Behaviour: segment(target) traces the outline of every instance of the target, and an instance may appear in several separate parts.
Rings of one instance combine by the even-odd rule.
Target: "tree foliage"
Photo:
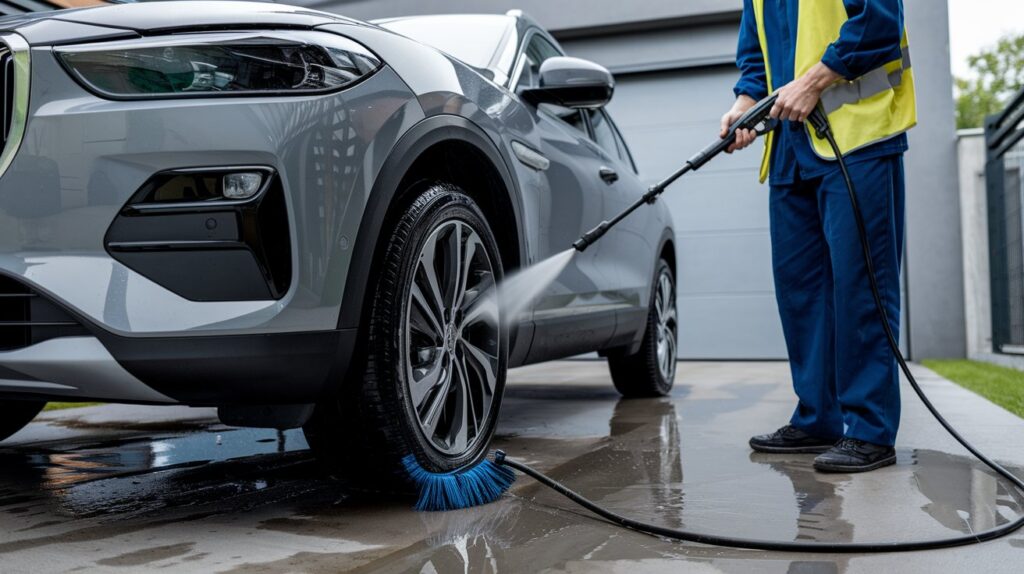
[[[969,78],[955,78],[957,97],[957,123],[959,129],[982,127],[986,116],[1000,112],[1009,102],[1013,95],[1024,86],[1024,34],[1003,36],[994,46],[968,58],[969,65],[974,74]]]

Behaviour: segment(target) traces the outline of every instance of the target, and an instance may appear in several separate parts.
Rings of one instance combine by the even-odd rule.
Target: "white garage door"
[[[679,267],[680,357],[690,359],[784,359],[786,353],[775,301],[771,270],[767,186],[758,185],[755,173],[761,157],[759,142],[754,149],[732,156],[723,156],[676,183],[662,197],[673,213],[676,230]],[[632,149],[642,176],[649,184],[678,168],[687,158],[717,136],[718,120],[732,100],[731,89],[737,75],[734,69],[721,68],[619,77],[615,97],[609,108]]]

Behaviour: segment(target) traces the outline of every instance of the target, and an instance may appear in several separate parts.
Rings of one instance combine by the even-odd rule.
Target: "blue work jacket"
[[[902,0],[843,0],[850,18],[842,28],[838,39],[828,47],[822,59],[824,64],[847,79],[852,80],[878,67],[902,57],[900,41],[904,29]],[[745,0],[737,51],[737,64],[742,74],[734,89],[735,96],[746,95],[758,101],[768,95],[767,78],[753,6],[754,1],[764,1],[764,22],[774,88],[779,88],[793,81],[799,6],[799,0]],[[806,130],[801,123],[785,121],[777,131],[770,173],[770,185],[789,185],[800,179],[814,179],[838,168],[835,162],[822,159],[814,153]],[[847,158],[848,163],[903,153],[909,148],[906,133],[851,153]]]

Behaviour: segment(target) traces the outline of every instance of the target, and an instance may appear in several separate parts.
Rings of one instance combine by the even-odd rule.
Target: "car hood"
[[[112,5],[27,14],[0,19],[0,31],[16,31],[26,37],[31,45],[52,44],[150,34],[185,29],[212,29],[264,27],[310,28],[331,23],[357,23],[357,21],[340,16],[298,7],[258,2],[213,1],[190,1],[186,2],[154,2]]]

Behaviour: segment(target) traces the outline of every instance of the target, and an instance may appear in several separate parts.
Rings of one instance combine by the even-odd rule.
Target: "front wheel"
[[[655,281],[653,285],[646,328],[639,351],[635,354],[609,355],[608,362],[613,382],[617,390],[625,397],[653,397],[669,395],[674,383],[677,358],[678,320],[676,305],[675,281],[671,268],[665,260],[659,260]]]
[[[0,401],[0,441],[3,441],[16,433],[23,428],[37,416],[42,411],[47,402],[29,401]]]
[[[499,252],[488,223],[472,199],[453,186],[436,184],[420,195],[396,222],[374,290],[365,367],[359,380],[347,381],[347,396],[318,407],[306,431],[311,446],[320,457],[341,466],[359,465],[363,474],[400,476],[401,460],[411,454],[429,472],[446,472],[472,464],[484,456],[494,431],[507,369],[507,339],[500,324],[498,304],[493,288],[503,275]]]

